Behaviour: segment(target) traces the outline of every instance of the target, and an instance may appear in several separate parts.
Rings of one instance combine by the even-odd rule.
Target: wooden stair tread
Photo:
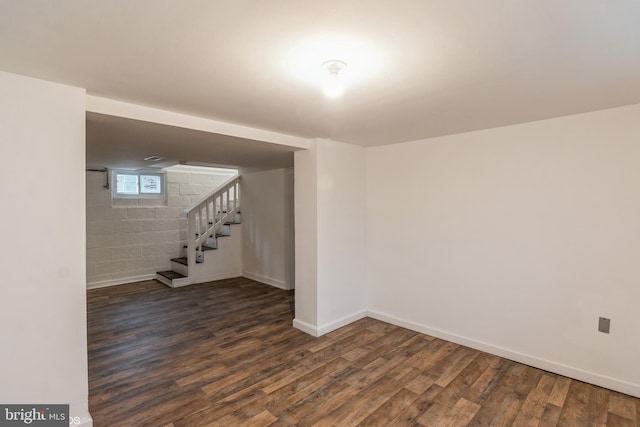
[[[175,271],[161,271],[163,272],[158,272],[156,273],[170,280],[183,278],[187,277]]]

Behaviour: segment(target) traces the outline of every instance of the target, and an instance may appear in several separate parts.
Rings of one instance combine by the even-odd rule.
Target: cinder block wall
[[[181,248],[186,242],[186,219],[182,214],[184,209],[198,202],[206,195],[229,178],[229,174],[211,174],[176,172],[167,172],[167,199],[162,202],[150,199],[112,199],[111,190],[104,189],[104,174],[97,172],[86,172],[87,233],[87,287],[90,288],[143,280],[153,277],[157,271],[170,269],[170,259],[181,255]]]

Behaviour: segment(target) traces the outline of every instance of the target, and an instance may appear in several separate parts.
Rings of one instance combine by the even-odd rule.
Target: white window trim
[[[112,199],[149,199],[166,200],[167,188],[166,172],[155,170],[112,170],[111,180],[112,186]],[[131,175],[138,176],[138,194],[122,194],[117,192],[117,175]],[[159,176],[161,179],[161,189],[160,193],[142,193],[140,187],[140,176],[144,175],[148,175]]]

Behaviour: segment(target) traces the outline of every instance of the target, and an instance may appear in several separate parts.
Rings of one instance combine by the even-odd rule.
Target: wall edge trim
[[[87,282],[86,289],[96,289],[105,287],[114,286],[131,283],[155,279],[156,273],[150,274],[113,279],[98,281],[91,282]]]
[[[80,419],[80,423],[75,425],[81,427],[93,427],[93,420],[90,414],[91,413],[86,412],[88,413]]]
[[[326,334],[347,325],[364,318],[367,317],[367,310],[361,310],[361,311],[348,315],[331,322],[325,324],[318,327],[319,336]]]
[[[319,337],[318,330],[315,326],[307,322],[294,318],[292,324],[293,327],[297,329],[314,337]]]
[[[256,281],[281,289],[286,290],[290,290],[292,289],[285,281],[273,278],[244,270],[243,271],[242,275],[246,278]]]

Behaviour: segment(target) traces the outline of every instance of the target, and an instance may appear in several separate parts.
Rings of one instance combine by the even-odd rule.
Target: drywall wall
[[[85,92],[81,89],[0,72],[0,157],[5,160],[0,172],[0,191],[6,203],[0,223],[3,246],[1,261],[3,277],[0,287],[0,334],[3,343],[0,355],[0,401],[4,404],[70,404],[70,416],[79,418],[80,425],[89,426],[93,424],[88,411],[88,393],[85,276]]]
[[[133,198],[112,200],[111,190],[104,189],[104,174],[100,172],[86,172],[87,200],[87,287],[92,288],[139,281],[155,277],[156,271],[171,270],[170,258],[182,256],[182,248],[186,243],[186,219],[182,213],[184,209],[196,203],[231,177],[227,172],[205,173],[167,171],[167,196],[166,201]]]
[[[317,227],[318,257],[318,326],[321,332],[327,332],[366,316],[367,303],[366,258],[366,192],[365,149],[359,146],[332,141],[323,140],[318,143],[317,177],[318,217]]]
[[[296,316],[294,326],[313,335],[321,335],[365,316],[367,307],[366,256],[366,198],[365,149],[359,146],[326,140],[315,140],[311,149],[295,152],[295,160],[296,288]]]
[[[369,311],[372,316],[640,397],[640,380],[638,326],[640,322],[640,272],[638,260],[640,248],[640,105],[625,107],[488,130],[367,149],[368,262],[370,275]],[[611,333],[607,335],[597,331],[599,316],[611,318]]]
[[[317,223],[317,142],[312,140],[310,149],[295,151],[294,156],[295,180],[294,185],[295,233],[295,317],[293,321],[294,327],[317,337],[318,296],[317,267],[317,258],[318,254],[317,241],[318,228]]]
[[[290,275],[290,264],[294,259],[294,250],[291,238],[293,231],[293,219],[290,214],[293,201],[293,189],[291,185],[291,171],[286,169],[279,169],[255,172],[243,172],[241,182],[242,212],[243,246],[243,276],[284,289],[293,289],[293,279]]]

